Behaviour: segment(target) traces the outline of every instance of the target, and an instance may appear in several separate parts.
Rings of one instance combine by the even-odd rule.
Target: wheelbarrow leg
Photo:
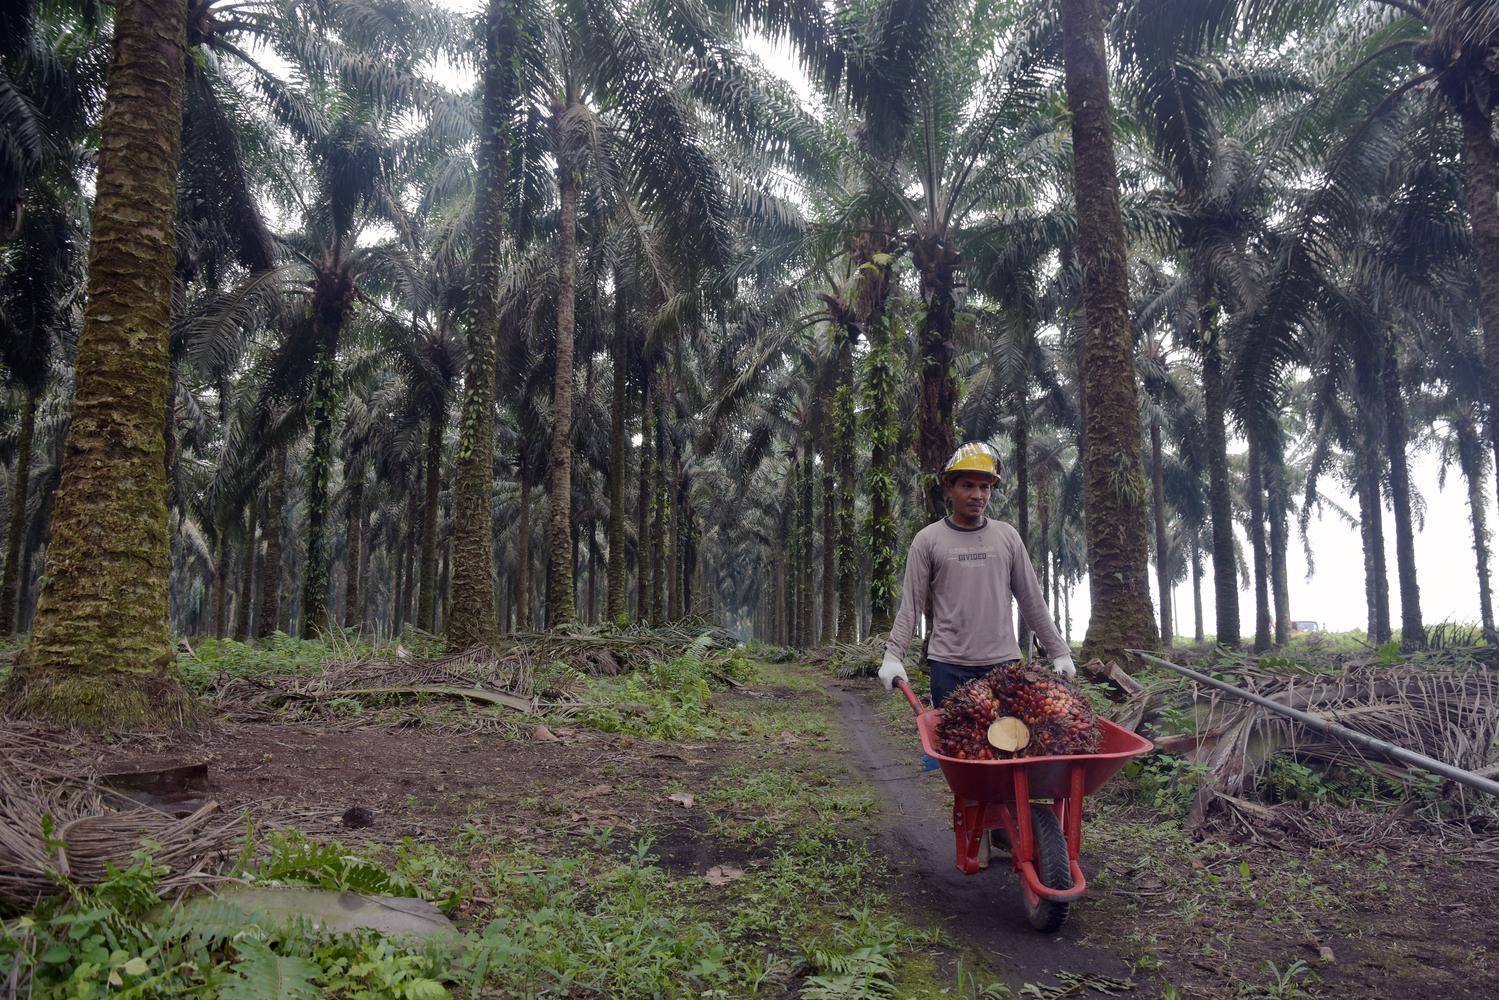
[[[981,870],[980,854],[985,834],[985,807],[980,803],[962,800],[955,797],[953,808],[953,822],[956,862],[958,869],[966,874],[973,874]]]

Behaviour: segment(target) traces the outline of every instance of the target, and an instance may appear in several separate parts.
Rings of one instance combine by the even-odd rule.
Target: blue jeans
[[[930,671],[933,706],[938,709],[957,687],[970,680],[984,676],[1001,664],[993,664],[977,666],[969,666],[949,663],[928,658],[927,662]],[[1017,661],[1004,661],[1005,664]]]

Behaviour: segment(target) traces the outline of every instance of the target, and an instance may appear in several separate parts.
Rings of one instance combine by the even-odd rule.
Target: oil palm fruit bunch
[[[966,682],[955,690],[943,703],[937,730],[939,749],[945,755],[967,760],[994,760],[997,752],[987,743],[986,732],[998,716],[998,705],[988,676]]]
[[[964,759],[988,760],[1022,756],[1043,756],[1097,752],[1101,736],[1095,715],[1084,696],[1072,683],[1045,669],[1017,663],[998,667],[987,675],[963,685],[943,704],[938,733],[942,753]],[[1029,740],[1012,752],[992,746],[988,738],[989,728],[996,720],[1008,717],[1020,720],[1029,732]]]

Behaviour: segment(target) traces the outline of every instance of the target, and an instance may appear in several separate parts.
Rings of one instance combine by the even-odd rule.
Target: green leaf
[[[233,977],[223,984],[219,995],[227,1000],[315,1000],[317,993],[312,980],[320,973],[317,966],[304,958],[276,955],[266,943],[246,939],[237,945],[240,957],[232,969]]]

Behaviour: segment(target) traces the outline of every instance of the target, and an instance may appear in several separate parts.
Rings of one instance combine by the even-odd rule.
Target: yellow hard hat
[[[963,473],[972,473],[986,475],[997,480],[999,476],[1001,465],[997,452],[987,444],[980,442],[971,442],[962,445],[954,452],[944,467],[942,474],[944,478]]]

